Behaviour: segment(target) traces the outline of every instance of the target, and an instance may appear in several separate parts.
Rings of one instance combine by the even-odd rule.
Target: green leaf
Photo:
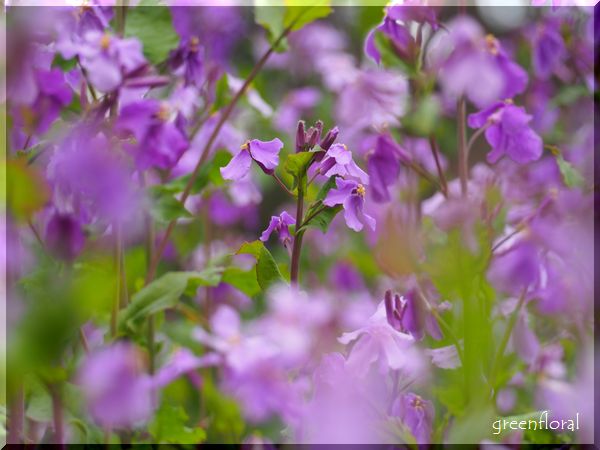
[[[272,44],[280,37],[284,30],[284,22],[285,8],[281,6],[255,6],[254,11],[256,24],[257,23],[267,30],[269,42]],[[275,50],[278,52],[283,52],[287,50],[287,41],[283,38]]]
[[[181,218],[190,218],[194,216],[184,207],[182,203],[171,194],[163,191],[160,187],[151,187],[149,190],[154,199],[152,203],[151,214],[156,221],[166,223]]]
[[[432,96],[428,96],[418,103],[417,108],[408,115],[403,118],[402,123],[407,130],[412,134],[423,136],[430,136],[434,130],[439,121],[438,119],[441,107],[438,100]]]
[[[313,0],[309,6],[306,5],[306,1],[294,0],[283,0],[286,5],[283,26],[286,28],[291,26],[292,31],[298,30],[308,24],[314,21],[328,16],[332,11],[329,0]]]
[[[134,294],[128,306],[122,310],[119,316],[119,328],[123,329],[126,325],[133,328],[137,322],[152,314],[175,306],[182,295],[186,292],[192,294],[200,286],[215,286],[219,283],[221,276],[221,269],[217,268],[212,268],[199,272],[170,272],[155,280]]]
[[[261,290],[261,288],[257,281],[257,277],[254,270],[247,271],[237,267],[228,267],[223,273],[222,279],[221,281],[234,287],[250,297],[257,295]]]
[[[217,82],[215,88],[215,100],[211,108],[214,113],[219,110],[228,104],[231,98],[227,73],[224,73],[221,78]]]
[[[308,167],[313,159],[315,153],[309,152],[302,152],[298,153],[294,153],[287,155],[286,159],[284,163],[284,170],[292,176],[294,180],[293,189],[298,185],[300,179],[303,178],[306,174]]]
[[[261,241],[256,240],[252,242],[247,242],[242,245],[236,254],[251,254],[257,259],[256,270],[256,279],[260,288],[264,291],[274,284],[281,283],[285,281],[273,257]]]
[[[326,233],[331,223],[338,213],[343,209],[342,205],[338,205],[334,207],[328,207],[319,213],[307,223],[303,225],[303,229],[306,227],[318,228],[324,233]]]
[[[153,64],[157,64],[164,61],[167,57],[170,50],[175,49],[180,39],[173,28],[172,20],[169,8],[165,6],[139,6],[128,8],[125,25],[125,37],[136,37],[142,42],[144,55]]]
[[[206,433],[201,427],[191,428],[187,426],[188,417],[185,411],[182,407],[163,402],[162,406],[157,412],[154,419],[147,429],[157,443],[194,444],[200,443],[206,439]]]
[[[332,188],[336,187],[336,176],[332,176],[334,177],[329,178],[326,183],[322,186],[317,195],[316,199],[321,201],[324,200],[328,193]]]
[[[555,154],[556,161],[558,165],[563,181],[567,187],[572,188],[580,188],[585,185],[585,181],[583,177],[579,171],[569,162],[565,160],[561,154]]]

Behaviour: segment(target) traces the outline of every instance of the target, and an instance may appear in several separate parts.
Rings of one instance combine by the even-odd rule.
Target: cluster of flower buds
[[[323,125],[323,121],[318,120],[313,127],[306,130],[306,125],[304,121],[299,121],[298,124],[296,134],[296,153],[312,150],[318,143],[320,148],[326,152],[334,143],[339,133],[339,131],[337,127],[332,128],[322,137]],[[324,155],[323,151],[314,157],[316,160],[320,160]]]

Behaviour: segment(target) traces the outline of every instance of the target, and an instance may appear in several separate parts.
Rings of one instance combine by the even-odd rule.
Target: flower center
[[[356,189],[357,195],[361,196],[359,197],[364,197],[366,193],[366,189],[365,188],[362,184],[358,184],[358,185]]]
[[[161,103],[161,104],[158,111],[156,115],[158,119],[164,122],[168,121],[170,116],[170,110],[169,106],[165,103]]]
[[[192,37],[191,37],[189,45],[190,45],[190,51],[194,53],[198,52],[200,42],[198,37],[194,36]]]
[[[103,34],[100,40],[100,48],[103,50],[108,50],[110,43],[110,37],[107,33]]]
[[[249,151],[249,141],[246,141],[240,148],[240,149],[245,151]]]
[[[415,397],[412,401],[412,406],[415,408],[422,408],[423,406],[423,402],[421,397],[419,396],[415,396]]]
[[[499,43],[497,39],[491,34],[487,34],[485,38],[485,41],[487,49],[492,55],[497,55],[499,51]]]

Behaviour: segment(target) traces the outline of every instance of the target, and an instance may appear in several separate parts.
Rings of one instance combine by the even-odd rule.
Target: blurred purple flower
[[[348,367],[360,376],[365,376],[372,365],[376,363],[376,368],[383,374],[388,373],[390,369],[400,371],[408,380],[419,376],[424,368],[423,360],[415,345],[415,340],[411,335],[399,331],[390,325],[387,319],[385,303],[381,302],[377,310],[368,320],[366,325],[353,332],[344,333],[338,340],[342,344],[347,345],[356,340],[347,360]]]
[[[89,411],[93,418],[100,426],[115,429],[129,428],[146,422],[151,416],[155,408],[151,379],[144,373],[141,354],[131,343],[119,342],[109,347],[105,347],[89,355],[79,370],[78,377]]]
[[[566,56],[566,51],[565,44],[560,32],[560,22],[555,20],[546,20],[545,22],[538,24],[533,32],[530,36],[533,53],[532,61],[534,70],[538,78],[545,79],[549,78],[557,67],[559,66]]]
[[[266,174],[273,174],[275,169],[279,163],[279,153],[284,145],[280,139],[276,138],[270,141],[262,141],[255,139],[248,141],[242,145],[240,151],[232,159],[227,166],[220,169],[223,178],[227,180],[238,180],[244,177],[249,172],[252,160],[256,162]]]
[[[529,290],[535,288],[539,280],[540,274],[540,264],[539,249],[533,243],[523,240],[516,244],[509,250],[497,256],[492,260],[488,273],[488,278],[498,290],[517,296],[521,295],[524,289]]]
[[[412,61],[418,52],[418,43],[412,35],[409,28],[411,22],[416,22],[421,24],[428,23],[435,31],[439,26],[436,16],[435,11],[432,7],[423,5],[418,1],[409,0],[400,5],[387,6],[385,9],[385,14],[383,22],[375,28],[369,32],[365,42],[365,53],[379,65],[381,61],[381,55],[375,43],[375,34],[378,32],[385,34],[391,41],[394,47],[401,57]]]
[[[63,41],[57,48],[65,59],[69,59],[78,56],[82,66],[86,70],[91,84],[101,92],[112,92],[120,87],[125,78],[138,71],[146,65],[146,61],[142,53],[142,46],[139,40],[132,38],[122,38],[95,30],[85,32],[81,40],[74,42]]]
[[[96,132],[93,127],[81,123],[66,137],[60,142],[50,160],[47,170],[49,179],[53,186],[54,203],[62,211],[75,211],[84,223],[91,223],[95,218],[107,222],[132,220],[141,205],[140,193],[131,179],[130,168],[112,149],[108,140],[105,136]]]
[[[187,374],[200,368],[217,365],[221,360],[220,356],[214,353],[208,353],[200,357],[196,356],[189,350],[185,348],[181,348],[175,352],[164,366],[160,368],[156,374],[152,378],[152,382],[154,389],[163,388],[183,375]]]
[[[169,55],[169,64],[176,74],[181,71],[186,85],[193,85],[198,87],[202,86],[204,79],[202,54],[203,50],[200,46],[199,37],[193,36],[188,39],[182,39],[177,49],[171,51]]]
[[[29,93],[21,92],[20,95],[23,100],[29,98],[33,99],[31,103],[18,104],[19,98],[13,98],[13,93],[9,91],[11,98],[17,102],[11,110],[15,127],[21,127],[23,132],[29,136],[35,134],[39,135],[47,131],[51,125],[58,117],[62,108],[70,104],[72,97],[72,91],[66,82],[63,72],[58,68],[47,70],[35,70],[33,74],[34,83],[28,87]]]
[[[413,393],[406,393],[399,396],[394,402],[391,409],[391,415],[399,418],[412,434],[418,444],[427,444],[431,443],[433,421],[435,413],[433,403],[424,399],[418,395]]]
[[[133,137],[134,143],[125,143],[125,147],[135,156],[136,164],[141,171],[152,167],[168,169],[174,166],[189,145],[187,139],[175,123],[171,121],[172,107],[167,103],[152,99],[148,99],[127,104],[121,110],[115,125],[116,131],[125,137]]]
[[[275,232],[279,234],[280,241],[286,248],[290,245],[293,239],[289,231],[289,226],[296,223],[295,219],[284,210],[279,216],[272,216],[267,229],[263,231],[259,239],[264,242],[268,241],[272,233]]]
[[[394,295],[388,290],[385,294],[384,301],[388,323],[396,330],[405,333],[409,333],[416,340],[422,340],[426,332],[438,341],[443,337],[436,318],[431,311],[428,311],[426,306],[414,290],[409,291],[405,296]]]
[[[486,126],[485,135],[487,141],[492,146],[492,150],[487,156],[488,162],[495,163],[502,157],[506,155],[514,161],[523,164],[537,160],[542,156],[543,146],[541,138],[530,128],[529,123],[533,117],[525,112],[524,108],[515,106],[511,101],[498,102],[487,108],[476,113],[468,115],[468,125],[472,128],[480,128]]]
[[[521,67],[509,58],[497,39],[491,35],[484,36],[483,31],[478,23],[468,16],[461,16],[448,24],[448,29],[439,31],[434,37],[429,45],[428,64],[429,69],[439,71],[439,81],[445,94],[452,100],[464,95],[478,107],[483,108],[498,100],[514,97],[525,90],[528,80],[527,72]]]
[[[284,131],[292,131],[296,125],[298,117],[308,116],[321,99],[321,92],[316,87],[305,87],[291,90],[285,97],[280,104],[277,111],[277,115],[275,119],[275,125],[280,129]]]
[[[401,147],[397,144],[389,134],[379,134],[375,142],[375,146],[373,152],[369,154],[367,164],[371,186],[371,191],[374,201],[380,203],[389,201],[391,199],[388,188],[396,182],[400,173],[400,162],[406,163],[410,161],[410,155]]]
[[[375,219],[363,212],[366,190],[363,185],[351,180],[344,180],[338,177],[335,181],[337,189],[331,189],[323,201],[324,205],[331,207],[338,205],[343,205],[344,211],[344,216],[347,226],[355,231],[361,231],[365,222],[372,230],[375,230]]]
[[[47,247],[50,252],[59,258],[68,261],[73,261],[83,249],[85,242],[85,238],[81,224],[77,218],[69,214],[63,214],[56,212],[51,217],[46,227],[45,236],[45,242]]]

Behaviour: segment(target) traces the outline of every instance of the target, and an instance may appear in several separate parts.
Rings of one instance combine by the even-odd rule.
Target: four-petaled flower
[[[335,181],[338,189],[331,189],[323,201],[324,205],[332,207],[338,205],[343,205],[344,211],[344,216],[347,226],[355,231],[361,231],[365,223],[368,227],[375,231],[375,219],[363,212],[364,203],[364,199],[366,192],[365,186],[352,180],[345,180],[338,177]]]
[[[486,139],[493,149],[487,156],[487,161],[493,164],[505,155],[514,161],[522,164],[538,160],[542,156],[543,146],[542,140],[528,125],[532,118],[522,107],[515,106],[510,99],[503,102],[498,102],[487,108],[468,116],[468,125],[472,128],[488,127],[485,131]]]
[[[228,165],[220,169],[223,178],[227,180],[238,180],[242,178],[249,172],[252,160],[256,162],[266,174],[270,175],[274,173],[274,169],[279,165],[279,153],[283,146],[282,140],[276,138],[270,141],[261,141],[257,139],[250,140],[243,144],[239,152],[231,160]]]
[[[369,184],[369,177],[353,160],[351,151],[343,144],[334,144],[329,149],[325,155],[323,160],[319,168],[320,173],[328,177],[339,175],[345,177],[357,178],[362,184]]]
[[[292,237],[289,231],[289,226],[296,223],[295,219],[289,214],[285,210],[278,216],[272,216],[268,228],[260,235],[260,241],[267,242],[273,232],[278,232],[280,241],[286,248],[292,241]]]

